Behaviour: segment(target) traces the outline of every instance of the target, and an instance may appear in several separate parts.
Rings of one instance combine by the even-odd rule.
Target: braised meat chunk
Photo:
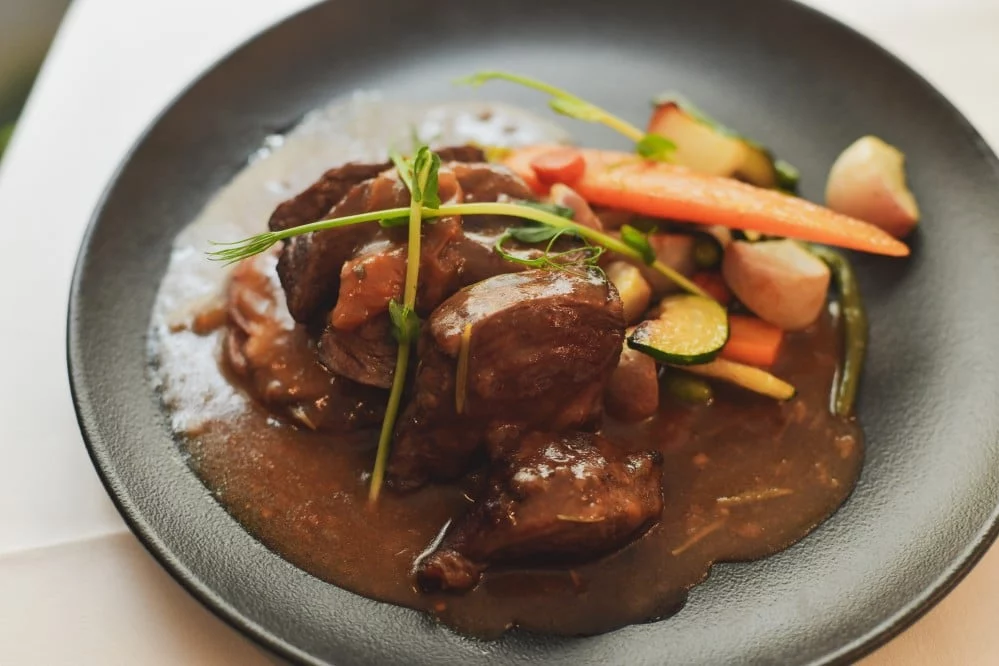
[[[496,276],[459,291],[436,309],[425,324],[419,346],[420,362],[411,399],[398,425],[388,474],[390,483],[397,489],[414,489],[429,480],[450,480],[466,470],[489,433],[499,427],[533,430],[584,429],[596,423],[602,411],[602,391],[621,354],[624,329],[622,306],[616,291],[601,272],[582,269],[575,271],[532,270]],[[463,343],[467,348],[467,375],[463,386],[457,386],[457,364]],[[463,404],[460,415],[456,407],[459,396]]]
[[[385,312],[350,330],[346,330],[328,325],[319,339],[317,351],[320,362],[334,374],[370,387],[387,388],[391,386],[394,373],[398,344],[392,336],[389,314]]]
[[[342,267],[360,248],[369,243],[382,231],[377,222],[369,222],[295,236],[287,241],[282,251],[278,265],[278,273],[285,291],[289,311],[296,321],[309,325],[331,309],[336,299]],[[394,172],[385,172],[355,186],[323,217],[336,218],[409,205],[410,195],[405,185]]]
[[[385,393],[331,374],[317,362],[314,347],[303,327],[295,325],[285,312],[280,288],[274,279],[274,255],[266,255],[241,263],[233,272],[227,291],[227,312],[230,324],[223,342],[223,358],[227,366],[255,399],[298,424],[314,430],[341,432],[377,425],[383,417]]]
[[[343,265],[361,247],[372,240],[381,228],[373,222],[296,236],[285,243],[277,269],[286,292],[288,309],[297,321],[310,324],[334,304],[338,289],[340,272]],[[326,218],[335,218],[408,205],[411,197],[404,184],[391,169],[393,164],[387,162],[372,164],[349,163],[326,172],[317,182],[295,197],[279,205],[272,215],[269,224],[272,231],[302,225]],[[439,150],[442,160],[457,162],[481,162],[484,158],[482,151],[469,145]]]
[[[275,210],[269,221],[270,231],[277,231],[313,222],[324,218],[334,205],[344,198],[350,189],[364,181],[375,177],[393,166],[390,161],[375,163],[350,162],[328,170],[314,183],[301,193],[279,205]],[[485,156],[482,150],[470,145],[442,148],[437,152],[443,162],[485,162]]]
[[[447,534],[439,548],[418,564],[417,579],[424,590],[464,591],[476,585],[483,570],[493,567],[572,564],[606,555],[641,535],[659,516],[662,510],[661,455],[657,452],[624,453],[604,438],[595,434],[533,432],[518,440],[499,442],[490,447],[491,464],[485,494]]]

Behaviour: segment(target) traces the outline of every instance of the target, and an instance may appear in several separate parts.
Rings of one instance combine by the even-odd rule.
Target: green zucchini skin
[[[711,299],[692,295],[681,295],[667,298],[662,301],[659,318],[644,321],[637,326],[627,340],[628,346],[656,359],[660,363],[674,365],[694,365],[708,363],[716,358],[728,340],[730,334],[727,313],[723,307]],[[695,322],[697,326],[685,326],[681,324]]]

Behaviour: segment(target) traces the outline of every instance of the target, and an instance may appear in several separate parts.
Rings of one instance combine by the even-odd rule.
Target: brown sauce
[[[219,365],[220,330],[204,336],[170,320],[178,311],[204,310],[208,283],[220,288],[225,274],[207,269],[198,278],[177,276],[195,264],[182,259],[173,263],[153,319],[152,348],[156,377],[192,466],[220,503],[260,541],[295,565],[324,580],[367,597],[427,611],[461,632],[492,638],[512,626],[556,634],[589,634],[668,615],[681,607],[688,589],[703,579],[713,562],[758,559],[794,544],[839,507],[852,490],[862,463],[862,439],[857,424],[829,414],[829,394],[840,356],[837,321],[827,313],[813,329],[788,336],[774,373],[796,385],[799,394],[784,405],[734,389],[718,388],[714,405],[690,406],[664,399],[658,416],[636,425],[606,421],[602,433],[628,449],[658,449],[664,456],[664,511],[658,524],[637,541],[606,558],[573,568],[487,572],[478,586],[465,595],[425,595],[415,589],[412,564],[452,518],[460,514],[470,501],[462,485],[434,486],[403,496],[387,492],[374,510],[367,504],[367,482],[377,435],[373,432],[337,437],[296,428],[273,417],[230,383]],[[287,336],[288,344],[304,344],[305,336]],[[202,233],[188,236],[187,243],[203,240]]]

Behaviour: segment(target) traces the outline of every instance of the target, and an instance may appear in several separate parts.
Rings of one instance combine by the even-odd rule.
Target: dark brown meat
[[[354,187],[364,181],[373,178],[392,167],[391,162],[375,163],[363,163],[351,162],[327,171],[314,183],[301,193],[290,199],[279,204],[271,216],[268,224],[270,231],[278,231],[299,226],[322,219]]]
[[[355,242],[354,254],[343,262],[339,274],[339,290],[320,347],[321,360],[332,371],[359,382],[380,387],[390,386],[394,369],[392,340],[387,334],[378,336],[368,323],[384,315],[391,299],[401,300],[405,278],[407,241],[405,228],[385,229],[370,227],[367,242],[359,248]],[[524,270],[522,265],[506,261],[494,251],[495,240],[511,225],[521,222],[494,216],[475,216],[464,220],[455,216],[438,219],[423,226],[421,236],[421,259],[417,311],[424,318],[446,298],[462,286],[501,273]],[[476,201],[487,197],[530,196],[521,180],[502,167],[486,164],[447,163],[439,171],[439,191],[443,203],[459,203],[467,198],[461,181],[469,183]],[[368,183],[395,178],[394,172],[386,172]],[[520,248],[519,252],[525,256],[536,254],[539,250]]]
[[[601,413],[603,389],[620,356],[624,327],[622,306],[617,292],[600,272],[530,271],[496,276],[459,291],[432,313],[421,336],[413,397],[399,422],[389,468],[389,482],[397,489],[414,489],[429,480],[450,480],[468,468],[488,433],[496,427],[551,430],[580,429],[596,423]],[[456,414],[456,367],[465,327],[470,326],[467,381],[464,390],[464,410]]]
[[[333,373],[364,385],[382,388],[390,388],[393,378],[398,346],[391,334],[390,320],[386,311],[353,329],[345,330],[328,325],[317,342],[320,362]]]
[[[566,565],[594,559],[616,550],[640,535],[660,516],[662,510],[661,455],[657,452],[623,453],[609,441],[597,435],[585,433],[557,434],[534,432],[511,444],[500,443],[491,447],[491,463],[485,494],[447,534],[438,549],[416,565],[418,581],[424,590],[464,591],[474,587],[484,569],[500,566]]]
[[[408,228],[380,229],[368,244],[358,249],[352,257],[344,262],[339,273],[339,292],[329,320],[330,325],[345,330],[350,330],[387,311],[389,300],[402,300],[407,262]],[[449,215],[421,225],[420,266],[416,310],[421,315],[427,315],[446,298],[460,287],[460,271],[463,262],[458,241],[462,236],[461,218]],[[444,205],[461,202],[462,192],[453,174],[448,167],[442,167],[438,176],[440,198]]]
[[[345,378],[332,375],[317,362],[315,350],[304,327],[298,326],[284,314],[281,291],[274,278],[274,256],[266,255],[242,263],[234,269],[227,292],[228,325],[223,342],[223,359],[253,397],[277,413],[311,429],[341,432],[375,425],[383,419],[385,392],[357,384]]]
[[[271,216],[269,223],[270,230],[277,231],[306,224],[321,219],[344,197],[351,188],[391,168],[392,162],[370,163],[351,162],[327,171],[314,183],[301,193],[279,205]],[[470,145],[444,148],[437,151],[443,161],[468,162],[485,162],[485,156],[482,150]]]
[[[525,200],[532,200],[536,198],[532,191],[521,178],[505,167],[487,163],[483,160],[453,160],[457,163],[450,165],[464,192],[464,201],[469,203],[476,202],[494,202],[503,198]]]
[[[355,255],[358,249],[368,244],[383,231],[376,221],[295,236],[286,242],[278,263],[278,273],[285,291],[289,311],[296,321],[311,325],[333,307],[339,287],[340,272],[345,262]],[[386,172],[353,187],[324,217],[337,218],[378,210],[408,206],[410,201],[409,191],[393,172]]]
[[[377,223],[373,222],[292,237],[285,243],[278,266],[278,272],[285,290],[289,310],[294,318],[301,323],[311,324],[332,307],[337,294],[341,267],[358,249],[372,240],[381,230]],[[269,225],[273,231],[313,222],[320,219],[341,217],[383,209],[407,206],[410,200],[408,191],[396,176],[384,173],[393,166],[389,163],[367,164],[350,163],[328,171],[315,183],[299,195],[279,205],[272,215]],[[442,160],[457,161],[480,161],[484,159],[482,151],[469,145],[439,150]]]

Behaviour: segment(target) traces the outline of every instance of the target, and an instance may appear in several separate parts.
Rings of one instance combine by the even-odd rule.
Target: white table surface
[[[0,325],[0,629],[0,664],[265,664],[273,660],[205,610],[163,572],[126,529],[96,477],[76,426],[65,368],[65,315],[70,277],[79,241],[98,196],[127,149],[163,106],[191,80],[225,52],[273,22],[312,2],[303,0],[76,0],[62,27],[0,170],[0,228],[5,252],[0,267],[0,298],[5,314]],[[999,143],[999,0],[809,0],[814,5],[872,36],[921,72],[960,107],[994,147]],[[993,549],[960,587],[925,618],[866,662],[872,666],[900,664],[999,664],[999,633],[992,628],[999,613],[999,549]]]

